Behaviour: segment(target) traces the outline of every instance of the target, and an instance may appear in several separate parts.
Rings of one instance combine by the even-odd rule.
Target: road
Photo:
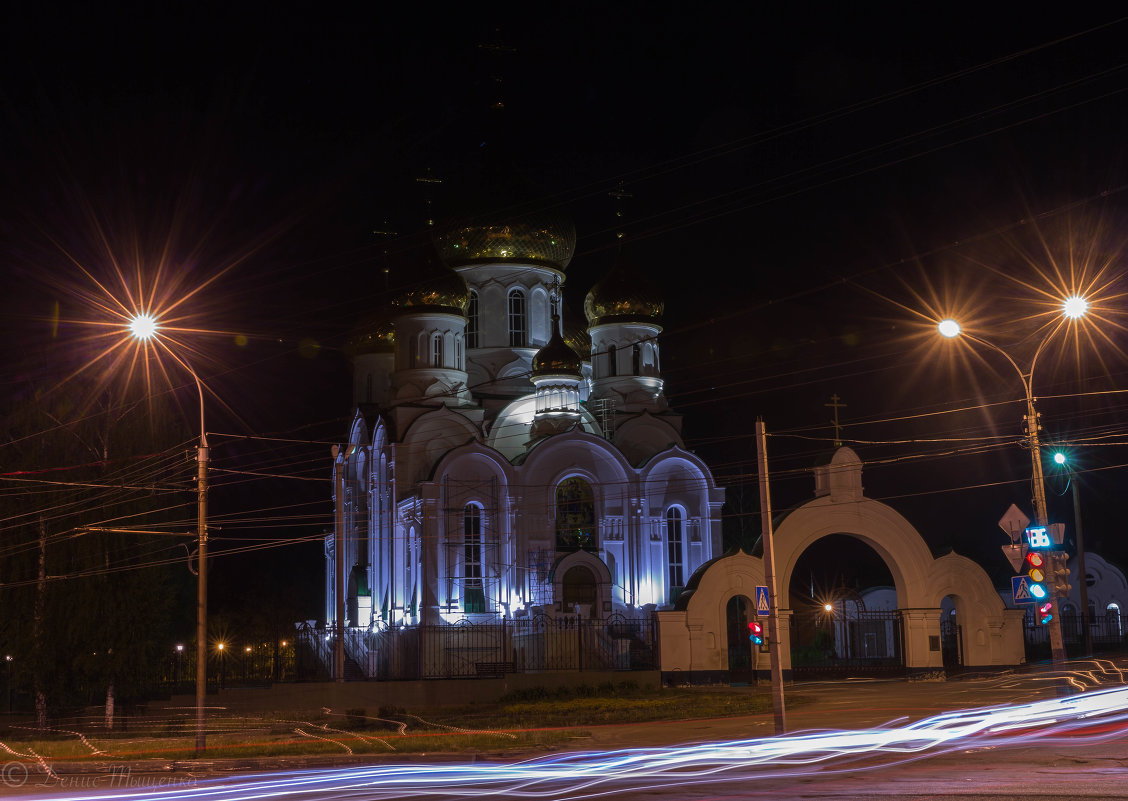
[[[966,799],[1128,799],[1128,688],[1119,672],[1075,680],[1072,694],[1060,693],[1061,683],[1027,676],[915,685],[902,682],[839,683],[801,688],[808,702],[791,711],[789,733],[776,738],[768,730],[771,716],[597,728],[581,749],[515,760],[512,756],[483,754],[410,762],[372,761],[332,767],[308,765],[255,773],[182,764],[172,771],[153,771],[150,765],[120,765],[106,773],[27,774],[4,765],[5,796],[61,799],[131,797],[153,801],[219,801],[259,797],[315,799],[463,799],[472,798],[708,801],[712,799],[932,799],[943,797]],[[1018,696],[1023,703],[1000,703]]]

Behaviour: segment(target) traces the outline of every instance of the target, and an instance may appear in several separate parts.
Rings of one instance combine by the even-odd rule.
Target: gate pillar
[[[943,670],[943,661],[940,626],[941,608],[917,608],[915,609],[902,609],[904,662],[909,675]]]

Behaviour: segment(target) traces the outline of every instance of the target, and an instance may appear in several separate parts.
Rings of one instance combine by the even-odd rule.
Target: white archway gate
[[[862,462],[850,448],[838,448],[829,464],[816,468],[816,497],[788,514],[775,530],[773,541],[778,588],[787,588],[800,556],[815,542],[832,534],[846,534],[867,543],[885,562],[893,576],[903,627],[904,664],[910,675],[944,670],[940,643],[941,599],[951,596],[961,623],[963,664],[969,667],[1002,667],[1024,663],[1023,610],[1007,610],[983,569],[971,560],[953,553],[934,559],[924,541],[908,521],[888,505],[863,497],[861,478]],[[666,681],[714,682],[727,680],[728,648],[725,609],[733,595],[753,595],[756,586],[765,584],[762,560],[741,552],[731,553],[703,565],[690,580],[674,611],[657,612],[660,627],[661,667]],[[780,597],[780,659],[787,678],[791,673],[790,600]],[[761,657],[756,670],[767,670],[767,655]]]

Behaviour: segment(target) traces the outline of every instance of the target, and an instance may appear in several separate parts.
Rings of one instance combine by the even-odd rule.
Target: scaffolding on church
[[[613,398],[605,397],[592,401],[588,404],[591,411],[598,423],[605,439],[613,440],[616,427],[616,404]]]

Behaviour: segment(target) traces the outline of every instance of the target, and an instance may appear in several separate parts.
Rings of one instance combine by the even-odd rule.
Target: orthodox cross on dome
[[[624,199],[633,197],[634,195],[625,191],[625,182],[621,179],[614,191],[608,193],[608,195],[616,200],[616,209],[615,213],[619,230],[616,233],[617,238],[621,239],[625,236],[622,227],[623,219],[624,215],[623,204]]]
[[[503,88],[504,81],[501,68],[501,56],[510,55],[517,53],[517,48],[509,45],[503,44],[500,27],[495,27],[493,33],[494,37],[492,42],[477,44],[478,48],[491,54],[491,76],[495,97],[491,104],[491,108],[499,110],[504,109]]]
[[[553,327],[563,336],[562,313],[561,303],[562,293],[561,294],[562,285],[558,277],[554,276],[549,288],[549,293],[550,307]]]
[[[832,422],[834,430],[835,446],[840,448],[842,445],[841,434],[842,426],[839,419],[839,408],[846,408],[846,404],[840,402],[839,396],[836,393],[831,396],[831,402],[823,405],[833,409],[834,416]]]
[[[387,239],[398,236],[398,232],[393,231],[386,217],[382,225],[371,232],[375,235]],[[389,287],[390,269],[387,249],[383,249],[382,253],[384,264],[383,270],[386,291]]]
[[[433,199],[433,188],[438,185],[443,183],[443,179],[433,175],[430,166],[425,171],[425,176],[415,178],[416,183],[423,185],[424,191],[424,200],[426,207],[426,225],[429,229],[434,227],[433,210],[432,211]]]

